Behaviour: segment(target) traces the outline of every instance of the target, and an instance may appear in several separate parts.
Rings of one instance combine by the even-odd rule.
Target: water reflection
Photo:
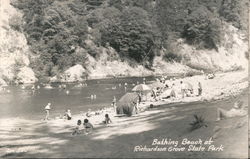
[[[91,80],[86,81],[86,84],[80,86],[79,83],[61,84],[57,83],[51,84],[51,87],[47,87],[47,85],[41,84],[32,85],[12,86],[7,87],[10,91],[9,93],[5,91],[0,91],[0,117],[12,117],[41,118],[44,114],[44,107],[48,102],[52,102],[52,107],[51,114],[56,115],[63,113],[66,109],[70,108],[73,114],[90,109],[94,110],[100,108],[110,106],[114,96],[118,99],[127,92],[131,90],[137,83],[143,83],[143,78],[132,77],[134,78],[115,78],[111,79]],[[154,77],[145,78],[146,82],[154,81]],[[91,95],[97,98],[91,100]]]

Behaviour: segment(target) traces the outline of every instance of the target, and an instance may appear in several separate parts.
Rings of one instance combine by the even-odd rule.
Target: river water
[[[110,106],[114,96],[115,96],[117,100],[123,95],[131,90],[137,82],[143,83],[143,78],[139,77],[132,77],[130,78],[114,78],[110,79],[90,80],[86,81],[87,85],[86,87],[76,88],[74,83],[66,84],[67,85],[66,89],[58,88],[59,84],[53,84],[53,89],[46,89],[40,84],[37,84],[42,87],[33,94],[32,89],[31,90],[32,85],[26,85],[24,89],[20,88],[23,86],[8,86],[6,89],[9,91],[0,91],[0,118],[9,117],[18,117],[34,119],[39,119],[43,117],[45,113],[44,110],[45,105],[49,102],[52,104],[51,115],[56,116],[64,113],[67,108],[71,109],[72,114],[78,114],[82,111],[85,112],[89,109],[95,110],[101,108]],[[155,80],[155,77],[145,77],[147,84],[151,81]],[[97,96],[96,100],[91,100],[90,96],[93,94]],[[124,83],[127,83],[127,90],[125,91]],[[68,89],[69,94],[65,93]]]
[[[40,84],[35,84],[42,87],[38,90],[37,89],[33,95],[32,88],[31,90],[32,85],[26,85],[24,89],[20,88],[23,86],[8,86],[6,89],[10,91],[0,91],[0,118],[13,117],[19,117],[29,119],[40,119],[44,118],[45,113],[44,109],[45,105],[49,102],[52,104],[51,108],[51,116],[54,117],[64,113],[66,109],[71,109],[72,114],[78,114],[82,112],[86,112],[88,109],[95,110],[106,107],[110,107],[114,96],[116,97],[117,101],[127,92],[131,92],[136,83],[143,83],[143,77],[131,77],[129,78],[114,78],[110,79],[88,80],[86,81],[87,87],[75,88],[76,83],[72,83],[68,84],[66,89],[58,88],[59,84],[53,84],[53,89],[46,89]],[[234,99],[229,100],[220,102],[215,105],[218,107],[224,107],[227,105],[233,105]],[[248,93],[243,93],[236,98],[240,99],[244,101],[244,103],[248,103]],[[156,77],[145,77],[146,81],[146,84],[150,83],[155,80]],[[93,94],[95,94],[97,98],[93,100],[89,97]],[[197,105],[201,107],[206,103],[202,103]],[[124,86],[127,82],[127,87],[126,92]],[[68,89],[70,94],[65,93]]]

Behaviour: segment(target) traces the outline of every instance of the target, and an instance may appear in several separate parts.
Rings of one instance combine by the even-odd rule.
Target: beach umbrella
[[[193,90],[193,88],[192,84],[191,84],[188,82],[185,83],[186,89],[191,90]]]
[[[161,88],[166,86],[162,83],[158,81],[155,82],[151,84],[150,85],[151,88],[156,88],[160,87]]]
[[[138,84],[140,85],[136,85],[132,90],[133,91],[142,91],[140,92],[147,91],[151,91],[151,88],[148,86],[144,84]]]
[[[168,89],[166,90],[160,95],[162,98],[167,97],[175,97],[176,95],[175,91],[172,89]]]
[[[126,103],[128,103],[137,102],[137,101],[139,98],[138,94],[134,92],[130,92],[132,93],[127,93],[123,96],[121,97],[117,104]]]

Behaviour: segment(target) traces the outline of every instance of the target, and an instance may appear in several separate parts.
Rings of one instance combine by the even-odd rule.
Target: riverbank
[[[172,101],[159,101],[153,105],[160,106],[131,117],[116,117],[112,108],[107,109],[103,114],[93,116],[88,118],[95,128],[93,133],[86,135],[71,136],[72,129],[75,127],[77,120],[86,118],[85,114],[73,114],[73,119],[70,121],[65,121],[61,119],[55,119],[48,122],[29,120],[19,118],[3,119],[0,120],[1,130],[1,141],[0,149],[1,157],[67,157],[120,157],[124,156],[129,157],[188,157],[192,158],[197,157],[236,157],[238,158],[245,157],[247,153],[247,117],[239,117],[219,122],[215,122],[216,118],[216,108],[221,107],[226,109],[230,109],[235,101],[239,99],[243,100],[247,105],[247,95],[240,93],[248,87],[247,76],[247,72],[241,72],[236,72],[217,74],[214,79],[206,80],[201,76],[187,77],[183,79],[176,79],[177,84],[181,80],[189,82],[195,85],[199,80],[203,85],[203,95],[200,97],[189,97]],[[153,139],[170,138],[173,140],[180,140],[186,138],[195,140],[199,138],[206,140],[213,136],[215,145],[223,144],[225,148],[223,152],[134,152],[134,147],[138,145],[143,145],[152,146]],[[193,114],[204,116],[207,126],[191,132],[189,123],[193,121]],[[109,113],[113,123],[108,126],[100,124],[104,119],[104,113]],[[147,107],[150,102],[146,102],[140,107]]]

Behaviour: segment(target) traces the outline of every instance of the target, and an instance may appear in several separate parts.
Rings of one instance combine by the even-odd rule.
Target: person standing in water
[[[127,85],[129,84],[125,83],[124,85],[125,93],[127,90]]]
[[[50,119],[49,118],[50,113],[49,112],[51,108],[51,103],[48,103],[45,107],[46,114],[45,119],[46,121]]]
[[[70,91],[68,90],[67,89],[66,94],[69,95]]]
[[[34,85],[31,87],[32,91],[32,95],[36,94],[35,93],[35,85]]]
[[[112,105],[114,109],[115,112],[116,110],[116,97],[114,96],[112,103]]]

